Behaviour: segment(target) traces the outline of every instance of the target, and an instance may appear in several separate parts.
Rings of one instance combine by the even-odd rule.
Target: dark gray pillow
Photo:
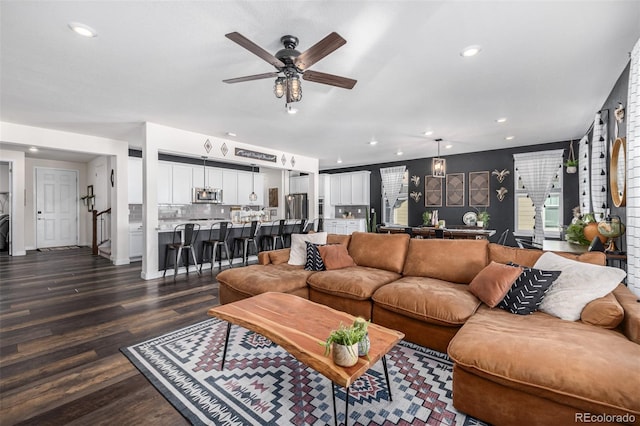
[[[304,269],[312,271],[322,271],[326,270],[323,260],[319,252],[318,247],[319,244],[315,244],[307,241],[306,244],[306,261]]]
[[[525,315],[531,314],[537,310],[545,295],[548,290],[554,282],[560,275],[562,271],[546,271],[527,267],[523,267],[523,271],[508,291],[503,299],[497,306],[514,314]],[[520,266],[510,262],[509,265],[516,266]]]

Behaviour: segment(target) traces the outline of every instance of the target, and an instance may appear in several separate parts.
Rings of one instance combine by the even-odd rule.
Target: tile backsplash
[[[355,218],[359,219],[366,218],[367,210],[370,206],[360,205],[353,205],[349,206],[343,205],[345,206],[335,206],[335,218],[341,218],[345,216],[343,215],[348,215],[349,218]]]

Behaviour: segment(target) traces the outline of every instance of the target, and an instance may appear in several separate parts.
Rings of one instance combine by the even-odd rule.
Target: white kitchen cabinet
[[[327,233],[349,235],[354,232],[366,232],[366,219],[325,219],[323,223],[323,228]]]
[[[346,223],[346,233],[350,235],[354,232],[366,232],[366,220],[364,219],[356,219],[354,220],[347,220]]]
[[[341,205],[340,198],[341,191],[340,180],[340,174],[334,174],[330,176],[330,193],[331,205]]]
[[[352,176],[349,172],[348,174],[340,174],[340,205],[348,205],[352,204]]]
[[[191,204],[192,200],[192,190],[194,186],[193,181],[193,167],[190,165],[172,164],[172,204]]]
[[[260,206],[264,205],[264,176],[258,173],[244,172],[240,171],[237,172],[238,192],[237,196],[238,204],[245,205],[253,205]],[[249,198],[253,188],[257,196],[257,200],[252,203]]]
[[[143,204],[143,180],[142,159],[135,157],[128,157],[128,204]]]
[[[209,185],[204,185],[205,181],[205,172],[203,168],[203,167],[196,166],[192,166],[192,182],[194,187],[202,187],[207,186]]]
[[[172,167],[171,163],[165,162],[158,162],[157,185],[157,204],[172,204]]]
[[[223,170],[216,168],[210,168],[208,167],[206,171],[207,177],[206,184],[211,188],[218,189],[223,187]]]
[[[303,193],[308,193],[309,187],[309,176],[295,176],[290,178],[290,187],[289,192],[290,194]]]
[[[351,198],[351,203],[354,205],[370,205],[370,172],[366,172],[359,172],[351,174],[351,191],[352,189]]]
[[[135,229],[130,229],[129,234],[129,256],[130,260],[138,260],[142,258],[143,252],[143,234],[141,226]]]
[[[223,196],[223,204],[232,205],[239,204],[238,197],[238,172],[235,170],[231,170],[223,169],[222,174],[223,178],[222,182]]]
[[[264,175],[260,174],[261,173],[256,173],[254,177],[255,181],[255,191],[257,195],[257,200],[254,204],[256,205],[263,206],[265,205],[264,201],[265,197],[264,182]]]

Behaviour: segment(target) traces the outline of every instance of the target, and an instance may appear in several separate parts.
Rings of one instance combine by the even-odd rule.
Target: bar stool
[[[270,243],[269,248],[275,250],[277,247],[277,242],[279,238],[283,249],[284,247],[285,249],[284,240],[285,219],[280,219],[272,223],[271,229],[271,233],[263,237],[263,238],[271,240]]]
[[[194,263],[197,273],[200,274],[200,270],[198,268],[198,264],[194,247],[195,245],[200,228],[200,224],[189,223],[177,225],[174,229],[172,239],[172,243],[168,244],[165,249],[164,268],[163,278],[166,274],[169,251],[175,251],[176,253],[174,260],[174,281],[178,271],[179,261],[183,253],[183,249],[187,249],[187,257],[185,265],[187,276],[189,272],[189,252],[193,257]]]
[[[254,245],[256,253],[257,255],[258,251],[258,246],[256,241],[257,235],[259,229],[258,225],[258,221],[253,221],[249,224],[245,224],[242,229],[239,237],[235,237],[234,240],[233,252],[235,255],[235,248],[239,243],[243,248],[243,252],[244,262],[246,266],[248,263],[248,247],[251,241]]]
[[[220,249],[220,254],[218,263],[219,265],[219,270],[221,270],[222,248],[224,248],[226,256],[230,266],[231,266],[231,259],[228,246],[226,241],[228,233],[228,226],[231,222],[219,222],[211,225],[209,232],[209,238],[203,241],[200,270],[202,272],[202,265],[205,260],[205,253],[210,252],[209,258],[211,262],[211,273],[213,273],[213,269],[216,258],[218,254],[218,249]],[[217,232],[217,238],[215,235]]]

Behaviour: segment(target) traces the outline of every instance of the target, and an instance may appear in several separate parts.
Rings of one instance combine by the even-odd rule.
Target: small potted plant
[[[337,330],[333,330],[325,342],[321,343],[325,348],[325,356],[332,352],[335,364],[344,367],[350,367],[356,364],[358,359],[358,343],[364,338],[367,333],[366,327],[363,327],[361,324],[346,326],[342,322]]]
[[[483,211],[478,211],[477,216],[476,226],[484,228],[487,228],[489,224],[490,216],[490,215],[487,210],[481,210]]]
[[[576,173],[577,172],[578,160],[576,159],[568,159],[564,164],[566,168],[567,173],[572,174]]]
[[[433,223],[431,222],[432,216],[432,212],[428,211],[424,211],[422,215],[423,222],[423,226],[429,226]]]

